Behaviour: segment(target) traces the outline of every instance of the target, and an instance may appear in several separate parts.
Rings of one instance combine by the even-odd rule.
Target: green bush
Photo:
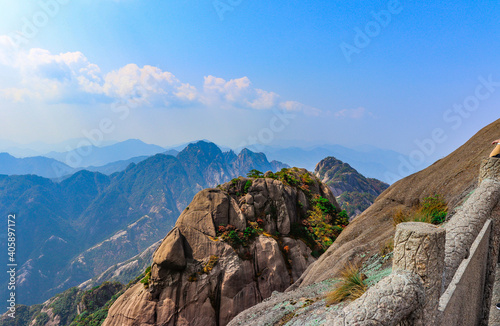
[[[424,198],[421,204],[421,213],[431,216],[431,224],[440,224],[444,222],[447,214],[448,208],[446,203],[443,199],[441,195],[436,195]]]
[[[145,271],[145,275],[143,279],[140,280],[140,283],[144,284],[144,287],[147,289],[149,286],[149,281],[151,274],[151,266],[149,266]]]
[[[441,224],[445,221],[447,214],[448,208],[446,203],[443,199],[441,195],[433,195],[435,196],[425,197],[419,205],[410,209],[404,209],[400,208],[395,211],[393,217],[393,224],[396,225],[403,222],[418,222],[431,223],[437,225]]]
[[[36,317],[36,324],[35,322],[34,326],[44,326],[48,321],[49,323],[49,316],[44,312],[40,312]]]
[[[326,198],[317,195],[310,201],[313,205],[311,209],[307,213],[307,217],[300,223],[295,223],[291,225],[291,230],[290,234],[295,237],[302,239],[311,249],[315,257],[320,255],[329,248],[340,234],[344,228],[348,225],[349,221],[346,211],[337,212],[337,210],[333,204],[329,202]]]
[[[252,181],[251,180],[247,180],[244,187],[244,193],[247,194],[249,189],[252,185]]]
[[[337,210],[333,204],[327,199],[321,196],[320,196],[316,198],[313,198],[312,203],[320,209],[326,214],[330,214],[333,215],[335,214]]]
[[[255,169],[250,170],[247,174],[247,177],[250,178],[259,178],[263,177],[263,172],[260,171]]]

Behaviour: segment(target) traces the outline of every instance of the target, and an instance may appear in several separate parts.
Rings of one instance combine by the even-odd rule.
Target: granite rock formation
[[[310,249],[302,239],[291,235],[295,227],[303,221],[313,207],[314,198],[327,199],[337,213],[340,209],[330,190],[306,170],[290,169],[288,175],[281,179],[268,172],[264,177],[252,179],[239,178],[213,189],[206,189],[198,193],[180,216],[175,226],[154,254],[150,278],[146,286],[140,282],[124,293],[111,308],[103,326],[152,325],[225,325],[240,312],[270,297],[274,291],[285,291],[315,260]]]

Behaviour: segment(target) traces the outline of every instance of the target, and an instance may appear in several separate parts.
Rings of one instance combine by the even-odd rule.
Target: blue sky
[[[68,0],[15,1],[0,0],[0,138],[20,143],[37,141],[58,142],[87,135],[97,142],[99,131],[105,140],[139,139],[164,146],[202,138],[233,147],[257,141],[270,145],[292,145],[337,144],[352,146],[367,144],[408,154],[416,150],[423,152],[428,163],[449,153],[480,129],[498,118],[500,70],[500,5],[495,1],[309,1],[189,0],[172,1],[140,0]],[[432,137],[439,134],[427,152],[416,144]],[[347,47],[356,51],[347,55],[342,51]]]

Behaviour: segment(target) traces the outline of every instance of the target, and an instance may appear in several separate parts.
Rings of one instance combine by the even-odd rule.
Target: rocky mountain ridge
[[[329,186],[332,192],[336,197],[341,207],[347,211],[348,215],[352,218],[360,214],[370,206],[381,193],[389,187],[389,185],[379,180],[371,178],[366,178],[348,164],[330,156],[320,161],[316,166],[314,173],[322,182]]]
[[[224,153],[215,144],[200,142],[187,146],[178,158],[168,155],[158,154],[136,164],[132,164],[124,171],[110,176],[88,171],[80,171],[60,182],[32,175],[14,176],[0,175],[0,213],[7,214],[14,212],[19,216],[18,229],[32,231],[20,233],[17,244],[24,249],[17,254],[20,265],[18,283],[19,303],[30,304],[40,302],[70,287],[75,286],[103,272],[110,267],[138,254],[157,241],[172,227],[177,217],[199,190],[230,180],[236,176],[247,173],[249,169],[260,169],[273,167],[266,159],[256,153],[248,151],[245,158]],[[0,231],[0,244],[6,245],[5,231]]]

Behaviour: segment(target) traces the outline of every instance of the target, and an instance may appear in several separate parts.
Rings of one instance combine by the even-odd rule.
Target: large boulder
[[[268,173],[265,177],[249,179],[239,178],[213,189],[206,189],[199,192],[180,216],[176,224],[154,254],[150,279],[131,288],[114,303],[103,326],[152,325],[225,325],[240,312],[270,297],[273,291],[283,291],[299,278],[309,265],[316,261],[310,241],[302,239],[293,232],[309,217],[318,200],[328,201],[338,217],[339,207],[331,191],[306,170],[290,169],[281,174]]]

